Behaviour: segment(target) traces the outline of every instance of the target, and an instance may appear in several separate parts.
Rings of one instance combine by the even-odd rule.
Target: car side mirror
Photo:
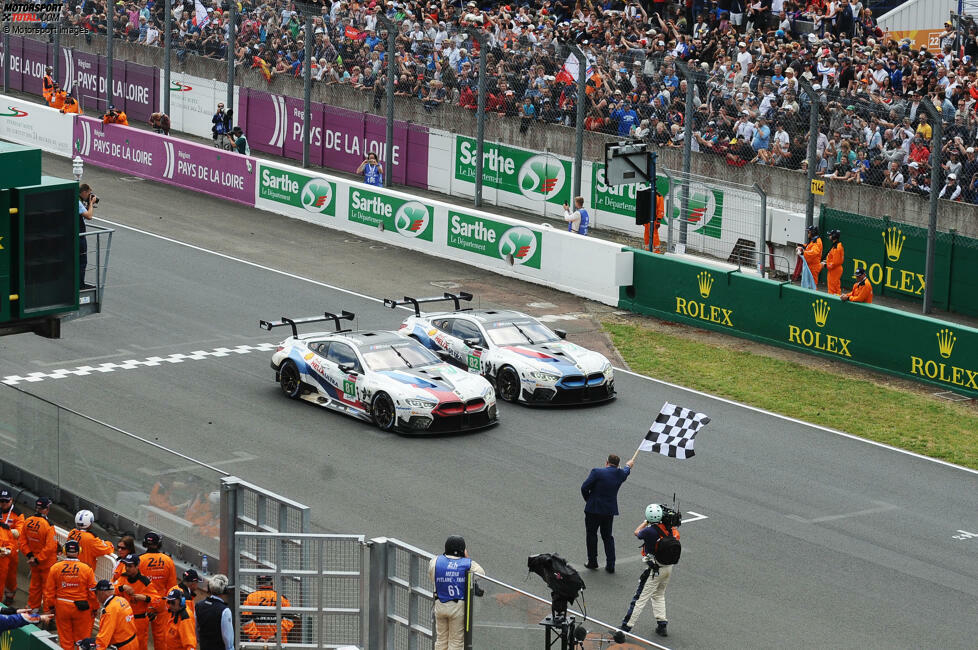
[[[357,370],[355,365],[347,363],[345,364],[340,364],[339,369],[343,372],[349,374],[359,374]]]
[[[560,339],[566,339],[567,335],[567,331],[560,329],[555,329],[554,332]]]
[[[468,338],[463,341],[465,345],[469,347],[478,349],[482,347],[480,339],[474,338]]]

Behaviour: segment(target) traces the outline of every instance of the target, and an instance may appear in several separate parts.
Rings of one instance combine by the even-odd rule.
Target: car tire
[[[515,403],[519,401],[521,386],[519,376],[515,369],[510,366],[505,366],[498,371],[496,378],[496,395],[502,400]]]
[[[302,392],[302,386],[301,375],[295,363],[289,359],[282,363],[278,373],[279,384],[286,396],[292,399],[298,399]]]
[[[374,422],[381,430],[388,432],[394,431],[396,427],[397,416],[395,407],[392,399],[385,393],[379,393],[373,400],[371,406],[371,415]]]

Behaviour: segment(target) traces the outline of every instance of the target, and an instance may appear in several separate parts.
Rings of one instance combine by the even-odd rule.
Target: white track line
[[[26,382],[34,383],[50,379],[62,379],[68,376],[85,376],[97,373],[106,373],[118,370],[130,370],[140,367],[150,367],[159,366],[165,363],[175,364],[191,360],[200,360],[208,358],[229,356],[231,354],[245,354],[257,351],[272,351],[278,346],[274,343],[262,343],[254,345],[239,345],[232,348],[224,347],[219,347],[212,350],[196,350],[189,353],[176,353],[164,356],[152,356],[141,360],[131,359],[116,363],[110,362],[94,365],[85,365],[70,369],[58,369],[47,372],[33,372],[26,375],[12,375],[4,377],[0,382],[9,385],[15,385]]]
[[[865,439],[851,434],[746,404],[693,389],[621,368],[615,368],[616,371],[665,386],[694,394],[734,406],[853,440],[966,472],[978,476],[978,471],[952,463],[895,447],[887,444]],[[383,303],[383,300],[341,287],[318,281],[246,260],[133,227],[99,218],[98,220],[116,227],[132,231],[202,252],[302,281],[332,289],[373,302]],[[411,310],[402,305],[401,309]]]

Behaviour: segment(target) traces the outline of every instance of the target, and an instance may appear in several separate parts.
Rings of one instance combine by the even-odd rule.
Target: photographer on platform
[[[82,289],[94,288],[85,282],[85,278],[87,263],[88,238],[83,235],[86,231],[86,226],[85,222],[94,218],[94,209],[98,204],[99,200],[97,196],[93,194],[89,185],[84,183],[79,186],[79,203],[78,207],[79,217],[79,282]]]
[[[648,601],[652,600],[653,613],[657,623],[656,634],[663,637],[668,636],[665,600],[664,594],[670,578],[673,565],[678,562],[681,551],[677,527],[681,522],[681,514],[676,511],[658,504],[649,504],[646,509],[644,521],[635,529],[634,534],[643,542],[642,555],[647,567],[640,576],[638,587],[620,627],[627,632],[631,631]]]
[[[476,574],[485,575],[483,568],[477,563],[469,558],[464,538],[452,535],[446,539],[444,553],[432,559],[429,564],[428,574],[435,586],[437,600],[434,605],[435,629],[435,637],[434,650],[463,650],[466,611],[467,581],[469,572]],[[473,595],[480,595],[473,587]]]

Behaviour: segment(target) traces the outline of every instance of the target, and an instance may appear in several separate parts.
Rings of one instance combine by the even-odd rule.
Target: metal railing
[[[235,533],[241,532],[256,533],[309,533],[309,507],[234,477],[227,477],[221,481],[222,506],[221,517],[222,530],[230,532],[222,536],[221,571],[227,574],[232,583],[236,585],[235,563],[240,551],[236,546],[237,540]],[[257,553],[252,560],[256,566],[275,566],[280,559],[278,555],[267,553],[264,546],[260,545],[253,550]]]
[[[368,648],[385,648],[389,650],[426,650],[433,647],[434,635],[433,616],[434,586],[428,575],[428,564],[434,555],[398,540],[383,538],[371,539],[370,572],[370,617]]]
[[[236,592],[235,629],[241,634],[237,648],[338,648],[364,645],[367,581],[365,576],[367,547],[364,536],[316,534],[237,532],[235,538],[234,572],[238,577]],[[245,597],[256,589],[258,576],[270,576],[279,599],[265,606],[245,601]],[[260,632],[275,634],[276,629],[283,631],[270,642],[260,636]],[[265,621],[245,627],[243,621],[263,616]]]

